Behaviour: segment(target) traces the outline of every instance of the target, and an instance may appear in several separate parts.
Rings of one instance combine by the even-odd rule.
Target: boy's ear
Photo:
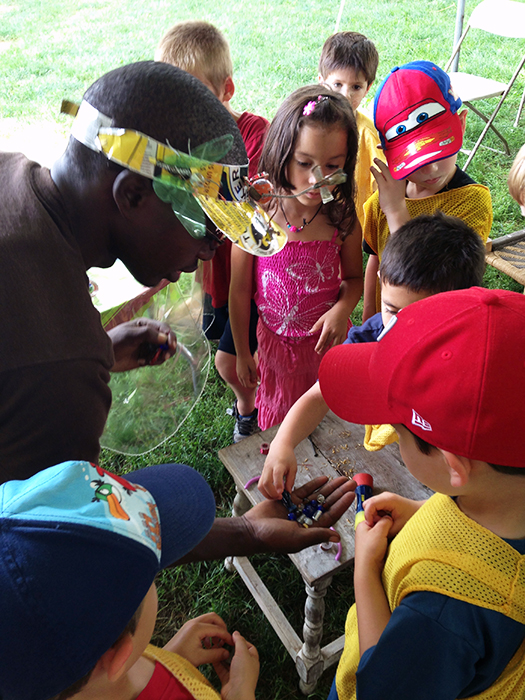
[[[137,173],[132,172],[128,170],[123,170],[115,179],[113,183],[113,197],[121,214],[127,218],[134,214],[135,211],[149,202],[152,195],[156,196],[149,181]]]
[[[223,95],[221,101],[224,102],[228,102],[232,99],[235,92],[235,87],[233,79],[230,75],[225,80],[223,88]]]
[[[134,647],[133,643],[132,634],[126,633],[115,645],[105,652],[97,664],[105,673],[110,682],[115,682],[125,673],[127,662],[133,652]]]
[[[468,113],[468,109],[463,109],[458,115],[461,123],[462,131],[463,135],[464,135],[466,127],[466,121]]]
[[[455,488],[460,488],[466,485],[469,480],[472,468],[472,463],[470,459],[460,456],[454,454],[441,449],[440,450],[448,466],[451,486]]]

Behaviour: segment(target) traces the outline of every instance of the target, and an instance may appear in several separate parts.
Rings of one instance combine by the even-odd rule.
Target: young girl
[[[350,314],[362,294],[361,232],[354,206],[354,176],[358,139],[354,116],[348,101],[336,93],[319,86],[308,86],[296,90],[282,104],[269,128],[260,163],[260,170],[267,172],[277,194],[298,195],[297,197],[271,200],[268,209],[274,219],[288,234],[288,242],[281,252],[267,258],[257,258],[233,246],[231,262],[232,274],[229,299],[230,319],[237,355],[237,374],[242,386],[252,389],[260,428],[265,429],[279,423],[296,400],[315,383],[322,355],[333,345],[341,343],[346,337]],[[342,167],[348,176],[345,183],[330,187],[335,200],[323,205],[319,189],[299,194],[316,183],[317,165],[326,177]],[[258,331],[258,368],[249,350],[248,329],[251,290],[253,282],[259,315]],[[261,383],[255,396],[258,374]]]

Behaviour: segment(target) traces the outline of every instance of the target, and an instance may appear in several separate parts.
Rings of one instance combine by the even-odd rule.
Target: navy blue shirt
[[[361,326],[352,326],[348,332],[347,338],[343,344],[359,343],[366,342],[375,342],[384,328],[381,313],[378,313],[371,317]]]

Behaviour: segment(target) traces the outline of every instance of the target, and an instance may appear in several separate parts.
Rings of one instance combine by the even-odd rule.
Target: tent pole
[[[345,0],[341,0],[340,6],[336,23],[334,33],[337,33],[339,30],[340,23],[345,4]]]
[[[465,10],[465,0],[457,0],[457,4],[456,19],[454,41],[453,45],[453,49],[455,48],[459,41],[462,35],[463,26]],[[457,72],[458,68],[459,60],[459,50],[453,60],[451,67],[451,71]]]

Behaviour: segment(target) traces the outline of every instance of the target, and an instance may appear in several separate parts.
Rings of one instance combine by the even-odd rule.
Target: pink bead
[[[290,226],[289,227],[290,231],[295,233],[296,231],[297,233],[297,227],[292,225]]]

